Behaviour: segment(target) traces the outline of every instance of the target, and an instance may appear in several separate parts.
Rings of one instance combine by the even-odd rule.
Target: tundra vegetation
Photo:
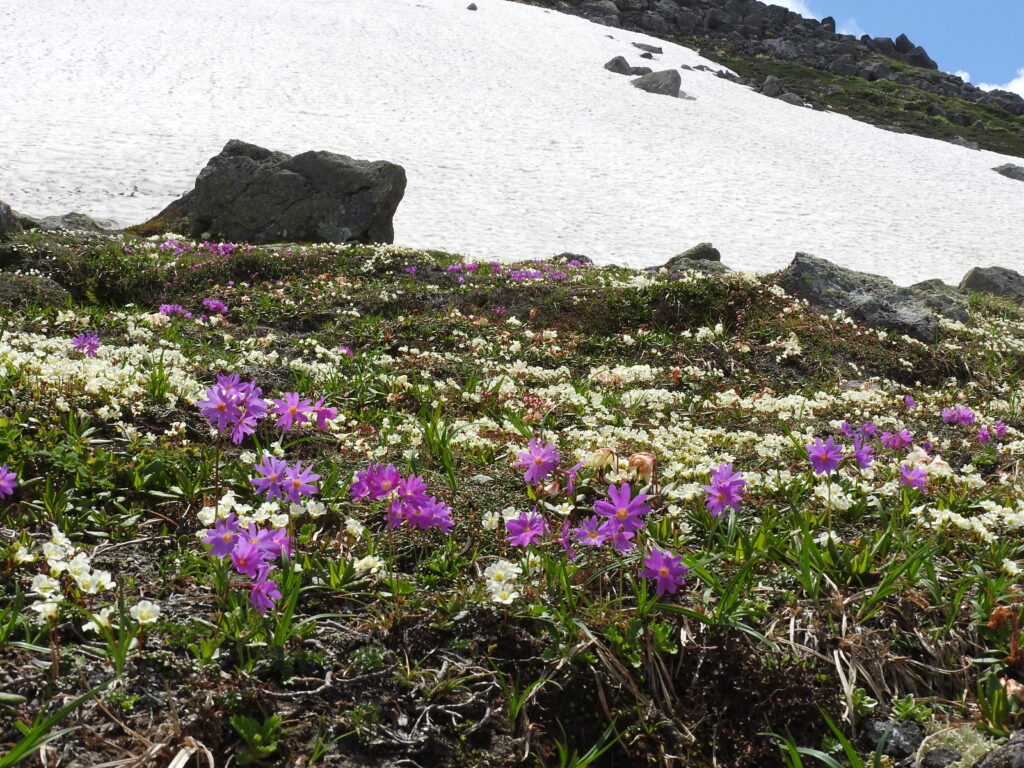
[[[387,246],[251,246],[187,240],[31,232],[0,245],[5,292],[0,351],[0,766],[194,764],[380,766],[562,765],[728,766],[883,764],[859,738],[869,720],[917,720],[931,748],[958,731],[976,754],[1019,726],[1024,660],[1020,645],[1024,426],[1024,310],[1014,303],[973,295],[967,324],[946,321],[934,345],[814,313],[764,276],[599,268],[573,261],[469,262],[455,255]]]

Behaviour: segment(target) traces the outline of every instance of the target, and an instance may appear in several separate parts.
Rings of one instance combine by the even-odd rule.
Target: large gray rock
[[[699,271],[705,274],[723,274],[733,271],[721,262],[721,253],[710,243],[705,241],[671,258],[664,266],[667,271],[674,272],[689,270]]]
[[[798,94],[791,92],[786,92],[779,96],[778,100],[794,106],[803,107],[805,103],[803,98]]]
[[[1024,167],[1008,163],[994,168],[993,170],[1002,175],[1015,180],[1024,181]]]
[[[681,86],[681,77],[678,71],[673,69],[654,72],[637,78],[631,81],[633,86],[650,93],[678,97]]]
[[[995,266],[986,268],[976,267],[970,270],[962,280],[959,287],[961,291],[983,293],[1024,301],[1024,275],[1014,270],[1002,267]]]
[[[0,237],[10,234],[17,234],[22,232],[23,228],[18,217],[8,205],[0,200]]]
[[[769,97],[774,98],[782,95],[785,91],[781,81],[776,75],[768,75],[761,87],[761,93]]]
[[[51,279],[45,276],[4,273],[0,273],[0,308],[15,309],[28,306],[47,307],[66,307],[70,304],[71,298],[69,292]]]
[[[916,723],[905,721],[891,721],[871,720],[864,724],[861,734],[861,743],[865,750],[872,752],[884,741],[881,752],[900,761],[913,755],[924,739],[924,735],[921,729]]]
[[[975,768],[1024,768],[1024,744],[1018,741],[1001,745],[990,751],[976,764]]]
[[[617,74],[630,75],[632,69],[627,60],[622,56],[617,56],[605,63],[604,68],[607,70]]]
[[[86,232],[103,232],[118,229],[118,224],[112,220],[95,219],[85,214],[74,212],[58,216],[48,216],[39,220],[38,225],[40,229],[53,231],[62,230]]]
[[[887,278],[846,269],[809,254],[797,253],[790,266],[779,274],[779,285],[791,295],[807,300],[815,309],[828,313],[841,310],[857,321],[869,326],[902,333],[927,343],[935,342],[939,328],[938,321],[933,310],[910,289],[898,287]]]
[[[938,279],[931,279],[911,285],[909,289],[913,292],[932,309],[940,314],[957,321],[966,323],[969,319],[969,314],[967,296],[956,288],[950,286]]]
[[[266,244],[281,241],[390,243],[394,241],[393,217],[406,188],[406,174],[401,166],[385,161],[368,162],[324,151],[310,151],[292,156],[231,139],[198,175],[191,203],[191,236]]]

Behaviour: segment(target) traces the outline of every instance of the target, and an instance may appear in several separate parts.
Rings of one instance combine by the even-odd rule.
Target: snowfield
[[[511,260],[574,251],[601,262],[650,267],[701,241],[713,241],[733,268],[763,271],[781,269],[798,249],[906,284],[934,276],[955,284],[970,266],[998,264],[1024,271],[1024,184],[997,175],[991,167],[1022,160],[877,129],[842,116],[789,106],[702,71],[681,70],[683,88],[696,102],[643,93],[601,66],[615,55],[659,69],[706,63],[696,52],[636,34],[504,0],[476,0],[479,11],[466,11],[468,0],[181,0],[128,4],[116,0],[6,0],[0,7],[0,198],[25,214],[44,215],[78,211],[128,224],[144,221],[191,187],[198,170],[232,137],[292,153],[319,148],[365,159],[388,159],[405,166],[410,184],[395,219],[396,243],[452,250],[473,258]],[[633,40],[664,47],[654,63],[642,60]]]

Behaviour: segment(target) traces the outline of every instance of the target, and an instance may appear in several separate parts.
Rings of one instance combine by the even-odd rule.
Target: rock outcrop
[[[995,266],[986,268],[976,267],[970,270],[962,280],[959,287],[961,291],[983,293],[1001,297],[1024,301],[1024,275],[1014,270],[1002,267]]]
[[[10,207],[2,201],[0,201],[0,237],[10,234],[17,234],[22,232],[23,228],[18,217]]]
[[[680,92],[681,84],[681,77],[678,71],[673,69],[653,72],[639,77],[631,81],[633,86],[650,93],[678,97]]]
[[[670,272],[677,272],[689,270],[699,271],[705,274],[723,274],[733,271],[721,262],[721,253],[709,242],[703,242],[671,258],[663,267]]]
[[[367,162],[328,152],[311,151],[291,156],[232,139],[219,154],[212,158],[198,176],[195,188],[148,221],[129,229],[135,234],[148,235],[183,230],[193,237],[259,243],[284,242],[368,242],[390,243],[394,241],[393,216],[405,192],[406,176],[403,167],[386,161]]]
[[[899,287],[885,277],[850,270],[809,254],[797,253],[790,266],[778,274],[779,285],[793,296],[807,300],[812,307],[827,314],[840,310],[866,326],[899,332],[926,343],[936,342],[940,326],[935,313],[913,290]]]
[[[1024,181],[1024,167],[1008,163],[994,168],[993,170],[1002,175],[1008,178],[1020,181]]]

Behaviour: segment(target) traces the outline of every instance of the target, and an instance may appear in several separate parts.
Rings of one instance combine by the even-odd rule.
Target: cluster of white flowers
[[[523,571],[521,566],[506,560],[498,560],[488,566],[484,573],[485,585],[489,592],[493,602],[504,605],[511,605],[520,595],[516,588],[516,581]]]

